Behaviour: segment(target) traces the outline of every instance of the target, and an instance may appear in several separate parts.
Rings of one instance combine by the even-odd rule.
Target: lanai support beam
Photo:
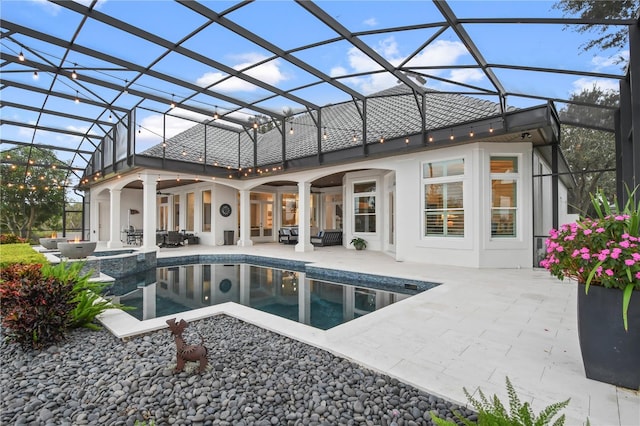
[[[616,115],[616,141],[617,195],[622,204],[627,201],[627,188],[632,190],[640,184],[640,21],[633,25],[629,25],[629,47],[630,57],[627,78],[620,81],[620,109]],[[634,198],[636,205],[640,198],[640,194],[636,191]]]

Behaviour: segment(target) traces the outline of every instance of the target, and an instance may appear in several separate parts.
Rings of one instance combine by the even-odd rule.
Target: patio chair
[[[183,235],[177,231],[168,231],[165,244],[167,246],[172,246],[176,247],[178,246],[182,246],[183,240]]]

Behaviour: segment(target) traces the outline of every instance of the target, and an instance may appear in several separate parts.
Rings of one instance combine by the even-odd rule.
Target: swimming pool
[[[288,269],[246,263],[199,263],[167,266],[116,280],[109,293],[122,303],[135,309],[127,312],[140,321],[228,302],[234,302],[325,330],[389,305],[425,290],[436,283],[426,283],[422,286],[396,279],[397,291],[390,291],[389,284],[380,279],[378,283],[370,278],[367,286],[366,276],[359,281],[349,273],[343,273],[344,279],[357,285],[334,282],[318,279],[319,271],[299,263]]]

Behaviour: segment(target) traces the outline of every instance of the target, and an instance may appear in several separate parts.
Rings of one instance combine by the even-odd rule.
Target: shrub
[[[29,241],[25,238],[20,237],[14,234],[0,234],[0,244],[9,244],[26,243]]]
[[[506,385],[509,401],[509,411],[495,394],[490,400],[484,394],[480,389],[478,390],[479,396],[479,400],[473,398],[469,393],[466,388],[463,388],[464,393],[471,404],[478,413],[478,422],[473,422],[455,413],[459,420],[466,426],[480,425],[481,426],[544,426],[549,425],[555,416],[569,404],[569,399],[551,405],[542,410],[538,416],[534,414],[528,402],[522,403],[508,377],[506,377]],[[441,419],[432,412],[431,416],[434,423],[438,426],[458,426],[455,422]],[[560,426],[564,425],[565,419],[565,415],[563,414],[554,421],[553,426]]]
[[[47,263],[46,257],[42,254],[34,250],[30,245],[22,243],[17,244],[10,244],[0,245],[0,268],[5,268],[14,263],[29,264],[36,263],[43,264]]]
[[[25,265],[15,264],[6,268],[1,272],[0,295],[0,312],[2,316],[2,324],[8,339],[16,342],[25,347],[38,348],[55,343],[63,339],[69,324],[69,314],[73,307],[69,302],[73,283],[58,282],[52,277],[47,277],[42,274],[42,266],[38,264]]]
[[[9,339],[18,343],[25,347],[40,348],[58,342],[64,338],[68,329],[76,327],[99,328],[94,322],[96,316],[108,309],[122,307],[102,299],[100,294],[105,284],[93,283],[89,281],[90,274],[81,274],[83,262],[63,263],[56,265],[12,265],[0,272],[0,312],[2,316],[2,324]]]

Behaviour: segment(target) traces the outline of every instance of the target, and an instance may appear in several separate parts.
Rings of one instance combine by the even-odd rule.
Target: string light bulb
[[[258,129],[258,121],[256,120],[254,120],[253,124],[253,128],[256,129]]]
[[[76,93],[75,102],[77,104],[81,103],[80,102],[78,94],[78,92],[76,89]]]
[[[219,118],[219,113],[218,115],[217,106],[214,112],[213,119],[216,120]]]
[[[492,124],[493,123],[490,123],[489,132],[489,133],[493,133],[494,131]]]
[[[21,50],[18,56],[18,58],[20,62],[24,62],[25,61],[25,57],[22,51]]]
[[[294,130],[292,126],[290,128],[289,134],[292,135],[294,134]]]
[[[384,142],[384,138],[382,135],[379,140],[379,141],[382,145]]]
[[[182,156],[186,156],[186,154],[187,154],[185,149],[183,146],[182,155]]]
[[[474,134],[473,127],[471,127],[469,133],[469,137],[472,137],[470,138],[474,137]]]
[[[450,132],[450,136],[449,138],[450,140],[454,140],[455,139],[452,129]]]
[[[326,129],[326,127],[324,128],[323,139],[325,139],[325,141],[328,137]]]
[[[174,95],[172,93],[172,100],[170,105],[171,109],[174,109],[176,106],[174,99]]]
[[[72,71],[71,75],[72,79],[76,80],[78,76],[75,67]]]
[[[38,80],[39,76],[38,71],[34,71],[33,74],[33,78],[34,80]]]
[[[428,142],[433,142],[434,139],[432,134],[430,133],[429,132],[428,138]]]
[[[410,141],[408,137],[406,137],[405,140],[405,144],[409,144]]]
[[[355,144],[357,141],[357,136],[355,132],[354,131],[352,139]]]

